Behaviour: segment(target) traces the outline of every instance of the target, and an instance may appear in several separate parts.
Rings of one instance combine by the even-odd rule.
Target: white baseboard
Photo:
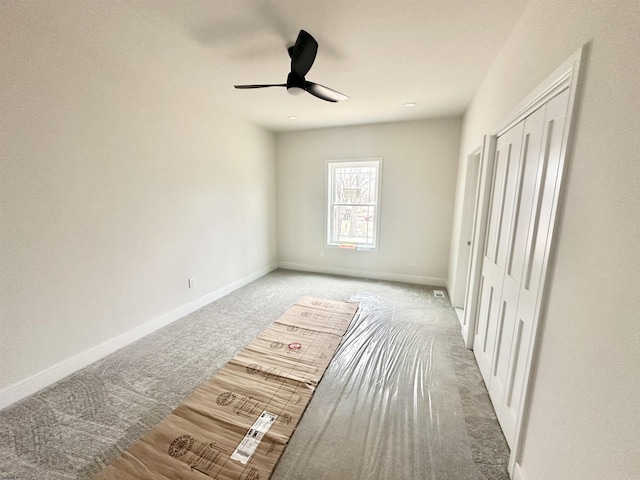
[[[382,272],[355,270],[340,268],[314,265],[302,264],[291,262],[278,262],[278,268],[301,271],[339,275],[369,279],[383,280],[441,287],[446,287],[446,279],[441,278],[402,274],[398,274]]]
[[[513,474],[512,478],[514,479],[512,480],[526,480],[524,473],[522,469],[518,463],[515,463]]]
[[[179,319],[259,278],[276,269],[277,264],[272,264],[249,275],[222,287],[194,301],[173,310],[120,335],[88,349],[51,367],[28,378],[0,390],[0,410],[44,388],[69,375],[157,330]]]

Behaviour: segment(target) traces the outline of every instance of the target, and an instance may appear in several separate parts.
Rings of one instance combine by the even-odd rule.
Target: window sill
[[[367,251],[376,251],[377,247],[368,246],[362,245],[340,244],[326,244],[325,246],[328,248],[334,248],[344,250]]]

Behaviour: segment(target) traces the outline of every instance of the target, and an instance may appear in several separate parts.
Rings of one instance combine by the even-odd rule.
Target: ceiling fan
[[[321,99],[331,102],[336,102],[348,99],[349,97],[329,88],[319,84],[305,80],[305,77],[313,65],[318,49],[318,43],[306,30],[301,30],[294,45],[288,48],[288,52],[291,59],[291,71],[288,75],[287,84],[264,84],[242,85],[233,85],[237,89],[249,89],[273,87],[286,87],[288,92],[295,95],[307,92]]]

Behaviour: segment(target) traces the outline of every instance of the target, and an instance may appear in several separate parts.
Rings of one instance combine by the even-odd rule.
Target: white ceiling
[[[167,72],[158,81],[173,81],[177,88],[194,89],[216,107],[233,112],[271,130],[279,131],[457,115],[462,114],[526,5],[522,0],[166,0],[147,1],[135,0],[117,3],[67,0],[63,13],[59,7],[61,3],[38,3],[43,22],[50,23],[56,14],[56,28],[89,49],[120,64],[135,75],[142,75],[142,70]],[[286,48],[293,44],[301,27],[312,34],[320,44],[316,61],[306,78],[348,95],[351,99],[338,103],[325,102],[310,95],[292,96],[283,88],[235,90],[233,84],[268,83],[285,83],[291,65]],[[408,102],[418,103],[412,110],[402,106]]]

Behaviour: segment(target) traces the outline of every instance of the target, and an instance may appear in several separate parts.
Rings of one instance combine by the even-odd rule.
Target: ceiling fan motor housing
[[[305,92],[305,79],[294,72],[291,72],[288,74],[286,87],[288,92],[293,95],[299,95]]]

